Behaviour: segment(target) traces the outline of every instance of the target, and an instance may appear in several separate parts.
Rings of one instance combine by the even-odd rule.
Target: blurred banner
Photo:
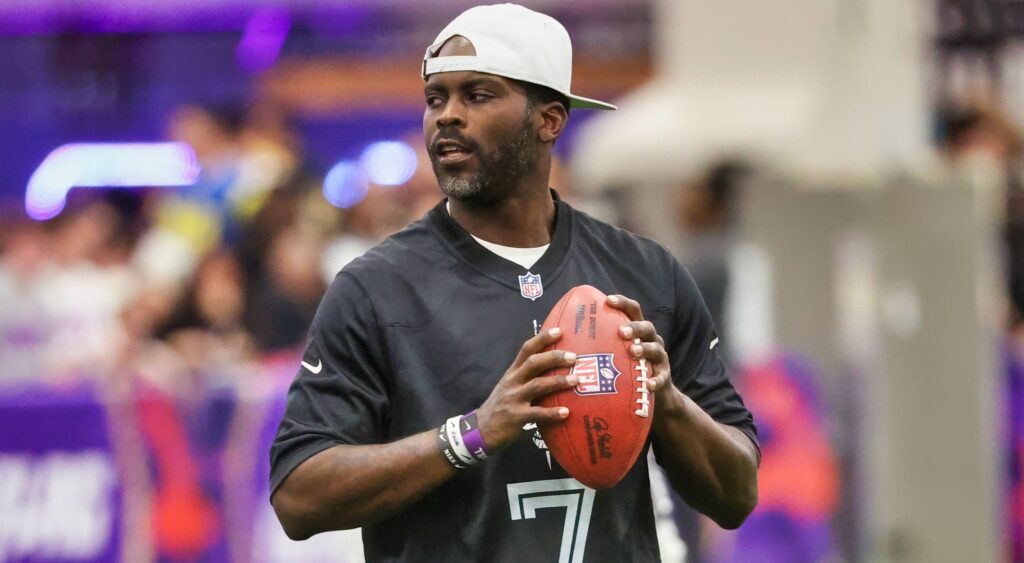
[[[0,402],[3,422],[0,426],[0,561],[42,560],[107,561],[115,559],[122,549],[122,538],[127,532],[124,516],[127,491],[123,488],[111,427],[115,422],[94,390],[82,388],[67,391],[24,389],[4,396]]]
[[[836,455],[829,441],[826,424],[831,414],[820,388],[822,376],[809,361],[791,354],[776,356],[761,364],[747,368],[738,375],[738,386],[749,407],[756,413],[762,457],[758,478],[759,502],[756,510],[735,533],[723,534],[710,547],[707,559],[715,562],[806,563],[841,560],[839,546],[832,528],[840,497],[840,472]]]
[[[1006,549],[1011,561],[1024,561],[1024,346],[1019,342],[1010,341],[1005,358],[1005,386],[1008,406],[1004,412],[1004,456],[1007,474],[1003,494],[1003,506],[1006,537]]]
[[[0,528],[0,561],[363,561],[359,531],[324,534],[306,542],[293,542],[284,535],[268,501],[269,447],[283,411],[289,377],[283,376],[258,391],[213,386],[194,393],[172,395],[153,388],[134,388],[115,393],[85,387],[63,390],[48,388],[21,389],[0,395]]]

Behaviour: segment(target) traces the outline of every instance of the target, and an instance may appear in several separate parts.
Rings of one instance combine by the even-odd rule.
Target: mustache
[[[453,131],[448,133],[442,132],[439,133],[432,139],[428,148],[431,156],[436,155],[436,148],[437,144],[443,141],[453,141],[465,147],[471,151],[477,151],[478,147],[477,143],[471,139]]]

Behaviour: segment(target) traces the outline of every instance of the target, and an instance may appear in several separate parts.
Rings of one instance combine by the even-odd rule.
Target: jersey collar
[[[447,199],[444,199],[429,212],[427,218],[432,231],[442,240],[449,249],[472,267],[502,284],[519,291],[519,276],[528,272],[522,266],[500,257],[476,242],[468,232],[452,218],[446,210]],[[572,234],[572,209],[560,199],[556,191],[552,189],[551,193],[555,203],[555,223],[554,232],[549,247],[542,257],[529,269],[530,273],[540,275],[544,283],[552,283],[564,265]]]

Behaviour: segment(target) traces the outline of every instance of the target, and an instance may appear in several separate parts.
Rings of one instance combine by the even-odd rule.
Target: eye
[[[444,104],[444,99],[440,95],[436,94],[428,94],[425,99],[425,102],[428,108],[435,109],[439,108]]]
[[[494,97],[489,93],[481,91],[474,91],[467,96],[467,100],[472,103],[484,103],[488,101]]]

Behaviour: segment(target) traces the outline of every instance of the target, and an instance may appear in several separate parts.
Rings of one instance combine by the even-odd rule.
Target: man
[[[569,376],[541,376],[554,368],[573,365],[574,354],[545,348],[558,343],[558,333],[536,331],[558,299],[575,285],[592,284],[610,295],[609,302],[633,320],[622,328],[623,339],[642,341],[635,352],[655,366],[649,389],[657,394],[651,438],[655,453],[684,499],[725,527],[737,527],[756,505],[757,436],[749,413],[732,387],[717,353],[713,325],[691,279],[662,247],[574,211],[547,187],[553,144],[564,129],[570,107],[615,107],[570,93],[571,49],[567,33],[554,19],[510,4],[469,9],[446,27],[424,56],[425,99],[424,134],[436,175],[447,198],[423,218],[350,264],[338,275],[321,303],[272,453],[271,500],[288,536],[299,540],[323,531],[362,526],[368,561],[651,561],[659,559],[645,455],[614,488],[596,493],[572,479],[550,458],[535,423],[566,419],[568,409],[533,407],[538,397],[576,385]],[[461,436],[469,450],[456,448],[463,422],[476,432]]]
[[[729,269],[729,259],[735,245],[734,237],[737,217],[736,201],[753,170],[743,160],[734,158],[720,161],[711,166],[699,181],[685,185],[677,192],[676,219],[686,238],[686,252],[682,259],[684,266],[694,279],[718,331],[728,332],[725,328],[726,305],[730,292],[731,281]],[[718,350],[728,366],[730,361],[728,347],[723,344]]]

